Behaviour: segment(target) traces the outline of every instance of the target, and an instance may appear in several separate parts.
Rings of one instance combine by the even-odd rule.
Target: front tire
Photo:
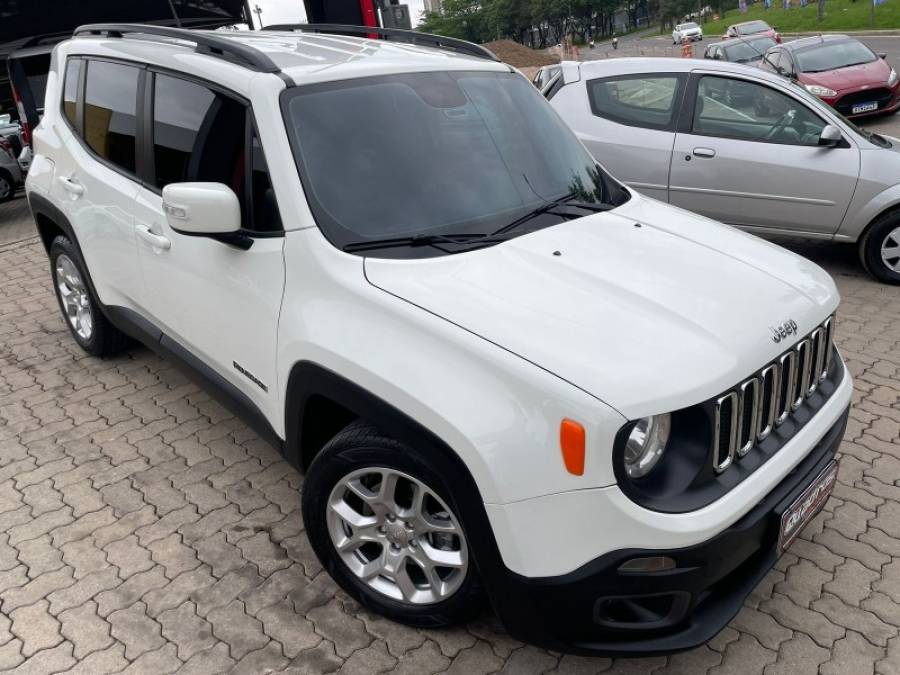
[[[54,288],[63,317],[74,339],[85,352],[98,357],[110,356],[119,352],[127,343],[127,338],[111,324],[102,312],[99,304],[90,287],[84,262],[77,247],[66,236],[57,236],[52,242],[49,253]]]
[[[895,211],[881,216],[873,222],[860,242],[859,254],[864,268],[873,276],[883,282],[893,284],[900,284],[900,212]]]
[[[482,605],[474,561],[450,489],[418,451],[386,436],[370,424],[358,420],[339,433],[316,456],[308,469],[302,492],[302,511],[307,534],[320,562],[342,588],[364,606],[399,622],[424,629],[459,623],[473,616]]]

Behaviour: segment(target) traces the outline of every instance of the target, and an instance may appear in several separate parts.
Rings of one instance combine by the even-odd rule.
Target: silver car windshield
[[[627,192],[610,179],[527,79],[514,72],[432,72],[372,77],[291,88],[282,96],[282,108],[300,173],[318,225],[331,242],[341,248],[375,239],[439,235],[490,234],[545,204],[568,197],[581,203],[614,205],[627,199]],[[562,221],[536,218],[533,229]]]

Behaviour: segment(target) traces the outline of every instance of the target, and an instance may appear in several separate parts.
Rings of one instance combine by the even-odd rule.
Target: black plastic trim
[[[145,24],[105,24],[100,23],[80,26],[73,31],[73,37],[82,36],[104,36],[110,38],[122,38],[130,34],[153,36],[179,40],[194,43],[196,52],[224,59],[262,73],[277,73],[281,70],[265,53],[241,42],[229,38],[227,32],[217,35],[185,29]]]
[[[507,571],[514,590],[503,598],[497,611],[514,637],[552,650],[586,655],[635,656],[672,653],[689,649],[709,641],[737,614],[746,598],[773,566],[777,558],[777,542],[781,515],[833,458],[845,433],[849,407],[792,472],[743,517],[704,543],[679,549],[625,549],[607,553],[570,573],[556,577],[530,578]],[[691,594],[691,603],[680,606],[681,616],[673,612],[662,621],[614,628],[595,615],[596,605],[605,599],[640,598],[657,595],[673,595],[677,602],[682,593]],[[678,562],[675,570],[643,574],[617,572],[620,565],[634,557],[667,556]],[[490,577],[482,579],[488,588],[495,581]]]
[[[185,373],[211,393],[228,409],[243,420],[247,425],[279,451],[283,450],[283,441],[271,426],[263,413],[247,396],[188,349],[166,334],[158,327],[140,314],[130,309],[118,306],[102,306],[102,310],[113,325],[124,333],[141,342],[151,349],[182,367]]]
[[[634,480],[627,476],[624,466],[625,442],[636,421],[629,421],[617,432],[612,457],[614,472],[620,489],[633,501],[650,510],[665,513],[682,513],[697,510],[719,499],[759,469],[803,428],[814,419],[817,412],[827,402],[843,381],[845,370],[837,351],[833,347],[830,370],[827,377],[810,397],[764,440],[755,444],[745,456],[738,458],[722,473],[716,474],[712,468],[711,441],[713,407],[718,396],[691,407],[672,413],[672,434],[668,449],[657,467],[645,478]],[[747,378],[760,374],[761,369]]]

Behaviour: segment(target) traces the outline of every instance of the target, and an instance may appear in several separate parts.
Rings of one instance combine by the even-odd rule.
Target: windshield
[[[855,40],[821,43],[795,51],[795,60],[800,72],[822,72],[875,61],[878,57],[865,45]]]
[[[770,30],[770,26],[766,23],[762,21],[754,21],[736,26],[736,31],[738,35],[749,35]]]
[[[694,23],[695,22],[691,22],[689,23],[681,24],[678,29],[681,30],[698,28],[698,24]]]
[[[760,60],[768,49],[776,44],[773,38],[763,38],[761,39],[755,39],[751,41],[739,42],[731,46],[725,48],[727,60],[732,62],[743,63]]]
[[[570,196],[586,203],[615,204],[627,200],[627,193],[605,174],[539,93],[520,74],[505,72],[431,72],[373,77],[292,88],[283,95],[282,104],[294,155],[317,222],[328,239],[338,247],[391,238],[489,234],[551,202]],[[550,215],[515,231],[515,235],[561,222],[561,218]],[[436,253],[418,247],[398,255],[420,257]]]

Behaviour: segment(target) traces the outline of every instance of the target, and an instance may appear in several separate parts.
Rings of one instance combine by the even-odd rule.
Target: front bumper
[[[593,655],[670,653],[698,646],[715,636],[738,612],[745,599],[775,563],[781,514],[832,460],[844,435],[849,409],[845,410],[812,450],[763,500],[731,526],[702,544],[678,549],[629,549],[610,552],[568,574],[554,577],[531,578],[513,574],[504,584],[507,591],[501,601],[493,597],[496,610],[507,629],[517,638],[555,650]],[[669,556],[677,562],[677,569],[668,572],[639,574],[617,572],[620,565],[630,559],[645,556]]]

